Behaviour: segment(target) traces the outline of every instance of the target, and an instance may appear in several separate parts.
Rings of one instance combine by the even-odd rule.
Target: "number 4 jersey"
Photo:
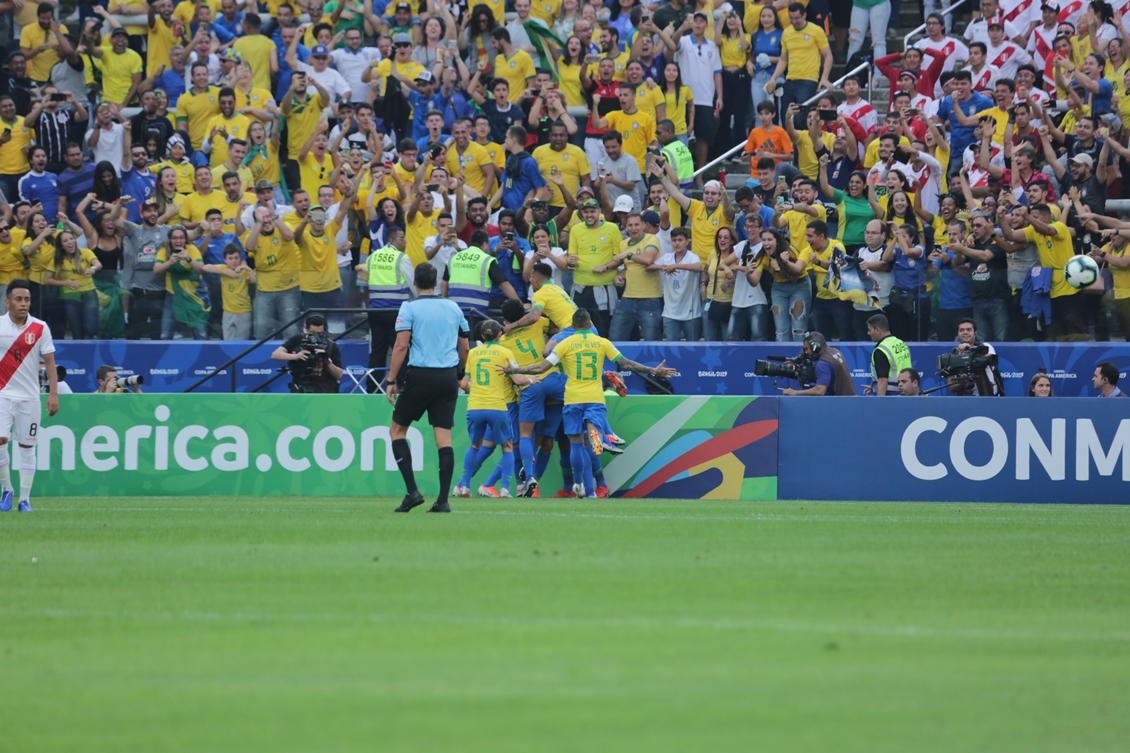
[[[0,397],[12,400],[40,401],[39,370],[41,356],[56,352],[50,330],[44,321],[29,316],[22,327],[16,325],[8,313],[0,317]]]

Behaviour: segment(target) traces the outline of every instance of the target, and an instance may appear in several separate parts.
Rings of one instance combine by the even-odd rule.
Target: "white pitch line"
[[[850,625],[780,619],[732,619],[619,617],[601,618],[569,618],[517,616],[433,615],[403,615],[381,614],[358,615],[235,613],[205,612],[147,612],[51,609],[43,610],[17,610],[0,608],[0,616],[57,619],[98,619],[173,622],[294,623],[323,624],[346,623],[395,624],[434,624],[491,627],[614,629],[753,631],[885,637],[1053,641],[1077,642],[1081,641],[1130,642],[1130,632],[1096,632],[1016,630],[954,627],[950,628],[913,625]]]

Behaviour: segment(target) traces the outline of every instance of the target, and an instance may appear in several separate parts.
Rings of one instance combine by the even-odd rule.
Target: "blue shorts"
[[[564,375],[555,369],[546,373],[539,382],[527,387],[521,392],[520,409],[520,421],[524,423],[535,423],[545,418],[545,405],[548,399],[563,402],[566,379]]]
[[[563,405],[559,403],[552,403],[544,406],[544,418],[537,422],[535,429],[535,436],[556,438],[562,424],[562,419]]]
[[[472,445],[478,445],[485,439],[497,445],[501,445],[511,440],[509,415],[507,411],[497,410],[480,410],[468,410],[466,416],[469,437]]]
[[[603,434],[603,427],[607,424],[606,411],[606,405],[602,403],[580,403],[564,405],[562,413],[564,428],[566,435],[582,435],[586,432],[585,423],[593,423]]]

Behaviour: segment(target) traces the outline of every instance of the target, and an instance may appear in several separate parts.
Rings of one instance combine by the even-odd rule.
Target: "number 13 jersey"
[[[567,379],[564,405],[588,403],[605,404],[602,376],[605,358],[616,363],[622,355],[610,341],[595,334],[590,330],[580,330],[557,345],[548,360],[554,363],[561,363]]]

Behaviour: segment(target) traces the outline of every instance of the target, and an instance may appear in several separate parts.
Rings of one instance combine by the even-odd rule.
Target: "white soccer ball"
[[[1095,282],[1100,274],[1099,266],[1093,258],[1083,255],[1076,255],[1068,260],[1064,268],[1065,281],[1074,288],[1083,288]]]

